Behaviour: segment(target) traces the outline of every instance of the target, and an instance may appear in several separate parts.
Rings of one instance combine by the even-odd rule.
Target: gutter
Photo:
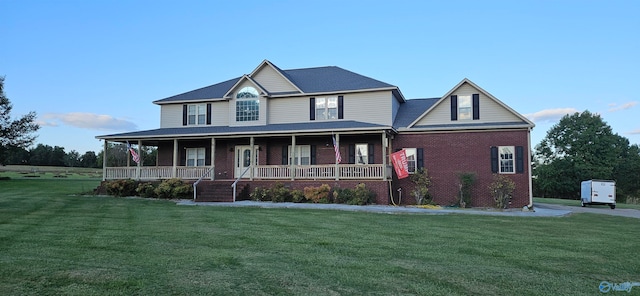
[[[529,210],[533,210],[533,205],[532,184],[532,163],[531,158],[532,160],[531,151],[531,127],[528,127],[528,147],[529,151],[528,164],[528,170],[529,190],[529,205],[528,203],[527,207]]]

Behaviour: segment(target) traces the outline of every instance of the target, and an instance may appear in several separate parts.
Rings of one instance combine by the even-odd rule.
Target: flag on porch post
[[[133,148],[127,140],[127,149],[132,156],[134,162],[138,163],[140,162],[140,158],[137,152]]]
[[[337,144],[335,136],[332,135],[333,144],[335,155],[336,163],[341,163],[341,155],[339,150],[339,146]]]
[[[401,150],[391,154],[392,162],[393,165],[396,173],[398,177],[398,179],[402,179],[407,177],[409,176],[408,167],[408,163],[406,153],[404,149]]]

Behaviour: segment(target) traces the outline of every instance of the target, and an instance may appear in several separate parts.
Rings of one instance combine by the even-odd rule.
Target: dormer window
[[[252,87],[244,87],[237,93],[236,98],[236,122],[253,121],[259,121],[259,112],[260,106],[259,95],[256,89]]]

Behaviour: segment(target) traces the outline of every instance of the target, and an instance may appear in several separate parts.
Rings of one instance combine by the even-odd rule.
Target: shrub
[[[153,183],[147,182],[143,183],[139,183],[135,191],[136,191],[137,195],[143,197],[148,198],[152,198],[156,197],[156,195],[154,191],[156,187]]]
[[[261,187],[256,187],[252,193],[250,195],[251,200],[258,201],[271,201],[271,197],[268,190]]]
[[[368,189],[364,183],[361,183],[357,185],[353,191],[352,197],[347,202],[348,204],[353,205],[364,205],[372,203],[376,202],[375,201],[375,193],[369,189]]]
[[[306,201],[306,199],[304,195],[304,192],[301,190],[293,189],[295,190],[291,190],[292,201],[296,203],[302,203]]]
[[[293,201],[291,193],[288,188],[285,187],[283,183],[277,182],[274,186],[269,189],[270,197],[271,195],[271,200],[274,202],[289,202]]]
[[[337,203],[346,203],[351,199],[354,194],[352,189],[347,188],[334,188],[332,193],[334,202]]]
[[[504,209],[508,207],[510,199],[512,198],[513,191],[515,190],[515,183],[511,179],[504,175],[494,174],[493,177],[493,181],[489,187],[490,192],[496,203],[496,208]]]
[[[154,190],[155,195],[159,198],[165,199],[169,199],[190,198],[193,194],[193,189],[191,184],[185,184],[182,180],[175,178],[171,179],[165,180],[157,186]]]
[[[104,186],[108,195],[112,195],[121,197],[126,196],[136,196],[137,181],[130,179],[120,179],[122,180],[117,180],[105,181]]]
[[[415,199],[417,205],[420,205],[428,201],[430,197],[429,194],[428,189],[431,183],[427,170],[423,168],[419,168],[415,173],[411,175],[410,179],[415,185],[415,187],[411,193]]]
[[[306,199],[314,203],[328,203],[330,202],[329,198],[331,189],[329,185],[325,184],[320,185],[322,186],[316,187],[305,187],[304,190],[304,195]]]

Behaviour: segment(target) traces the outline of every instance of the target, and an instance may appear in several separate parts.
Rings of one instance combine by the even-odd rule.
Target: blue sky
[[[398,86],[407,98],[440,97],[466,77],[536,123],[532,136],[532,145],[538,144],[552,125],[565,114],[587,110],[600,114],[615,132],[640,145],[640,98],[637,92],[640,79],[640,1],[272,1],[84,1],[0,0],[0,76],[5,76],[5,92],[14,105],[14,117],[36,110],[41,126],[37,142],[80,152],[101,150],[102,144],[95,135],[159,128],[159,108],[153,101],[250,73],[265,58],[284,69],[335,65]]]

